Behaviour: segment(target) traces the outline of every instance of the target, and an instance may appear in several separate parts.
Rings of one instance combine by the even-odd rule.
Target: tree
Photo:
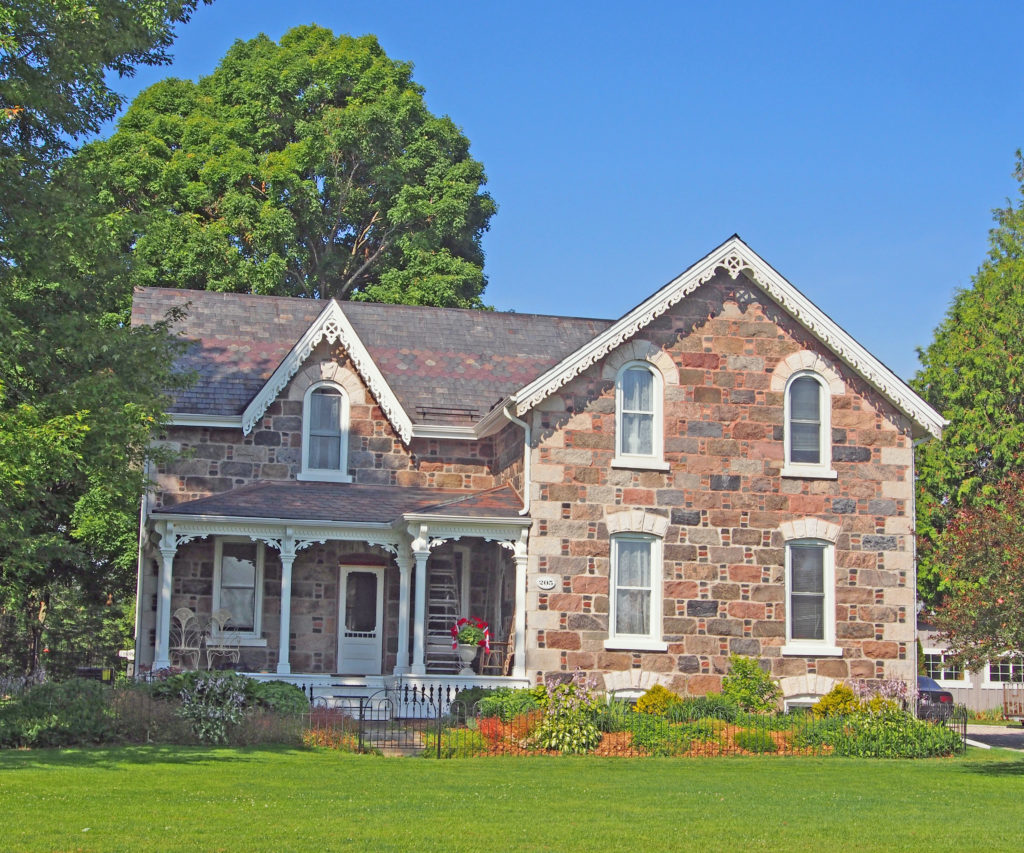
[[[8,266],[22,261],[39,232],[38,221],[48,213],[40,204],[47,196],[49,172],[70,152],[74,141],[97,131],[120,107],[124,99],[106,84],[108,72],[131,77],[136,66],[166,64],[175,24],[188,20],[199,0],[12,0],[0,7],[0,261]]]
[[[1019,655],[1024,646],[1024,533],[1021,520],[1024,516],[1024,472],[1014,472],[997,486],[991,503],[975,508],[962,508],[950,521],[939,541],[935,556],[944,573],[943,579],[949,592],[934,615],[934,620],[955,658],[970,669],[977,669],[986,661],[1008,654]]]
[[[950,421],[941,441],[926,442],[917,449],[918,492],[917,521],[920,560],[919,589],[926,601],[937,601],[948,587],[943,580],[947,575],[938,556],[948,519],[962,508],[978,508],[999,502],[999,485],[1009,473],[1024,469],[1024,241],[1024,162],[1019,151],[1015,176],[1021,184],[1021,199],[994,213],[996,226],[990,231],[990,252],[973,279],[972,287],[958,292],[932,343],[918,355],[923,365],[911,385]]]
[[[104,199],[120,214],[135,283],[145,285],[479,308],[484,282],[480,241],[496,206],[485,191],[483,166],[469,155],[469,141],[449,118],[432,116],[424,104],[422,87],[412,81],[412,65],[387,58],[374,36],[352,38],[313,25],[289,30],[278,44],[265,36],[234,44],[213,74],[196,83],[171,78],[149,88],[134,100],[111,139],[90,145],[79,157],[104,188]]]
[[[167,400],[162,389],[176,386],[169,367],[179,347],[163,327],[133,330],[126,323],[131,289],[124,286],[127,271],[110,225],[88,201],[97,194],[65,160],[75,141],[112,116],[122,100],[104,82],[107,71],[130,74],[137,65],[165,63],[175,23],[187,20],[196,0],[16,0],[0,9],[0,497],[0,671],[36,669],[52,605],[73,600],[88,608],[130,596],[137,516],[151,429],[159,422]]]

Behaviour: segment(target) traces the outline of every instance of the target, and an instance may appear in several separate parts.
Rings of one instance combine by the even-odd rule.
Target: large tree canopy
[[[81,608],[118,608],[130,601],[138,506],[151,430],[160,420],[166,401],[161,390],[174,385],[169,366],[178,347],[163,328],[131,330],[126,323],[126,270],[109,224],[90,201],[98,193],[65,164],[75,139],[98,129],[99,123],[113,115],[121,99],[105,85],[108,71],[129,74],[136,65],[164,63],[175,22],[187,20],[196,0],[15,0],[0,8],[0,438],[0,671],[35,668],[53,608],[72,617]]]
[[[449,118],[432,116],[424,104],[422,88],[412,81],[412,65],[388,58],[374,37],[336,36],[327,29],[308,25],[288,31],[278,44],[265,36],[235,43],[213,74],[196,83],[169,78],[138,95],[110,139],[90,146],[78,155],[104,188],[104,200],[122,214],[135,284],[479,308],[484,282],[480,241],[496,206],[485,191],[483,166],[469,155],[469,141]]]
[[[0,263],[22,263],[32,244],[31,235],[47,212],[44,205],[50,168],[60,164],[75,140],[97,132],[103,123],[113,117],[124,100],[106,84],[108,73],[131,76],[138,65],[159,65],[170,61],[166,51],[173,39],[173,25],[188,20],[199,0],[11,0],[0,6]]]
[[[1018,151],[1017,179],[1021,182],[1021,200],[995,212],[995,226],[990,232],[990,253],[974,277],[972,287],[958,292],[932,343],[919,354],[923,366],[911,384],[950,421],[942,440],[923,444],[918,449],[917,469],[919,478],[918,525],[921,560],[918,586],[926,600],[935,601],[948,586],[943,579],[948,577],[939,554],[948,520],[961,509],[991,505],[1000,501],[999,485],[1010,472],[1024,470],[1024,203],[1024,161]]]

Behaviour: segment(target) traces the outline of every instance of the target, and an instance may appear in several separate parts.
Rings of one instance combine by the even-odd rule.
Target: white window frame
[[[609,636],[604,645],[605,649],[655,651],[667,651],[668,645],[662,640],[663,567],[662,540],[658,536],[635,532],[614,533],[610,539],[609,564]],[[618,575],[618,543],[623,541],[638,541],[648,543],[650,550],[651,582],[650,628],[647,634],[619,634],[615,632],[616,618],[616,582]]]
[[[265,573],[265,544],[261,541],[254,541],[247,537],[219,536],[215,538],[215,548],[212,605],[212,612],[222,609],[221,600],[221,586],[223,551],[224,543],[254,545],[256,549],[256,563],[254,601],[254,623],[252,631],[237,631],[237,636],[243,645],[265,645],[266,642],[262,635],[263,592]],[[211,638],[216,640],[220,636],[211,632]]]
[[[649,362],[635,360],[623,364],[616,373],[615,390],[615,453],[611,467],[669,471],[670,467],[664,460],[664,417],[663,413],[664,379],[660,371]],[[622,447],[623,430],[622,425],[623,403],[622,387],[625,372],[642,368],[652,376],[652,401],[653,405],[651,446],[653,451],[649,454],[632,454],[623,452]]]
[[[831,392],[827,380],[816,371],[804,370],[796,372],[788,378],[784,392],[784,465],[780,475],[787,477],[836,479],[838,475],[832,466],[831,415]],[[791,416],[791,390],[796,380],[810,378],[817,382],[819,389],[819,409],[820,417],[819,440],[819,463],[795,462],[791,461],[791,441],[792,437]]]
[[[781,651],[786,656],[827,657],[841,657],[844,651],[836,645],[835,564],[835,544],[825,539],[805,538],[790,540],[785,543],[785,589],[786,641]],[[792,634],[792,550],[793,546],[813,546],[822,548],[823,596],[823,639],[793,639]]]
[[[936,678],[935,680],[940,686],[952,688],[967,687],[971,686],[970,673],[965,667],[961,667],[962,677],[959,679],[954,679]],[[938,648],[928,647],[922,647],[922,655],[941,656],[943,661],[950,656],[946,650]],[[928,675],[927,671],[918,673],[921,675]],[[986,678],[988,671],[986,665]]]
[[[991,677],[991,669],[992,661],[985,663],[982,686],[985,688],[994,689],[1001,689],[1008,684],[1018,685],[1023,683],[1016,681],[1007,681],[993,680]],[[1005,657],[1012,657],[1011,664],[1024,668],[1024,657],[1018,656],[1005,655]]]
[[[348,449],[350,430],[350,407],[348,395],[342,386],[335,382],[321,381],[311,385],[304,394],[303,406],[302,448],[301,452],[302,466],[296,479],[302,480],[336,482],[353,482],[348,472]],[[335,469],[322,469],[310,467],[309,460],[311,445],[310,429],[311,421],[311,402],[315,391],[328,387],[341,395],[340,420],[340,438],[339,467]]]

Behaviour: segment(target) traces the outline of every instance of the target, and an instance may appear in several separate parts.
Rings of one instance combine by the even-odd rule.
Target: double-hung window
[[[223,609],[231,613],[230,627],[238,631],[243,636],[258,638],[261,634],[262,596],[264,565],[263,543],[259,542],[225,539],[218,539],[216,543],[213,594],[213,612]]]
[[[953,662],[948,656],[940,652],[932,653],[925,652],[924,657],[924,670],[922,674],[939,681],[961,681],[965,680],[962,666]]]
[[[661,540],[654,536],[636,533],[614,535],[611,540],[611,551],[609,612],[610,628],[606,648],[664,650],[667,646],[662,642],[661,585],[662,572]]]
[[[616,454],[612,464],[617,467],[653,468],[663,470],[668,468],[663,459],[662,409],[663,382],[659,372],[646,362],[631,362],[621,367],[616,378]]]
[[[347,396],[340,387],[331,383],[317,383],[306,392],[303,414],[303,466],[299,478],[348,482],[350,478],[347,471],[348,422],[349,416]]]
[[[831,468],[831,429],[830,425],[831,399],[829,389],[823,378],[812,372],[800,372],[791,377],[785,389],[784,420],[785,465],[782,472],[783,476],[794,476],[836,478],[836,473]]]
[[[786,543],[786,643],[782,654],[814,656],[818,655],[833,656],[843,653],[835,645],[834,558],[832,543],[818,540],[801,540]]]
[[[994,684],[1017,683],[1024,683],[1024,660],[1017,658],[1005,657],[997,660],[991,660],[987,665],[987,681]]]

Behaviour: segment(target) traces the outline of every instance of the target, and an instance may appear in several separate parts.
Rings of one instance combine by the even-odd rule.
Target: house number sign
[[[538,577],[536,584],[538,589],[547,591],[554,589],[556,585],[556,581],[555,577],[546,575]]]

